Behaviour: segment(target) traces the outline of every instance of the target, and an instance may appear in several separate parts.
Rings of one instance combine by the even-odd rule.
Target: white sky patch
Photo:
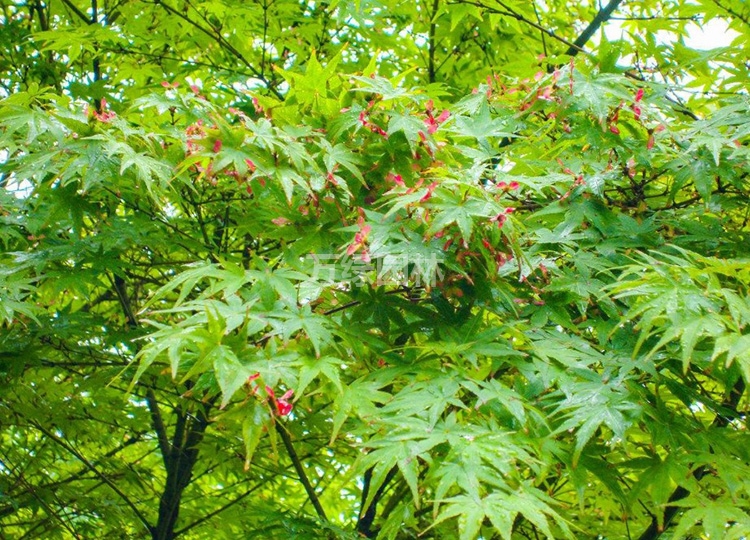
[[[704,50],[722,47],[730,46],[733,40],[737,38],[740,34],[729,28],[725,20],[714,18],[701,27],[694,25],[685,41],[687,46],[696,49]]]
[[[737,32],[729,28],[726,20],[715,18],[704,24],[693,23],[688,26],[688,34],[685,39],[685,45],[693,49],[704,50],[730,46],[733,40],[739,36]],[[604,27],[604,33],[608,40],[613,41],[621,39],[625,34],[622,26],[624,21],[616,20],[609,20]],[[659,31],[656,35],[657,41],[661,43],[668,43],[674,40],[674,35],[667,31]]]

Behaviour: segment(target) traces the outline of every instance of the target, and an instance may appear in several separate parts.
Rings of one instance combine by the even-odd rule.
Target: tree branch
[[[308,478],[303,467],[300,459],[294,448],[289,432],[277,419],[274,423],[277,432],[280,436],[294,467],[299,479],[303,486],[319,518],[324,521],[329,521],[315,491]]]
[[[368,497],[369,493],[373,468],[368,469],[364,474],[362,495],[360,506],[360,512],[356,526],[357,532],[368,538],[374,538],[378,532],[372,530],[372,525],[376,516],[377,504],[382,497],[388,485],[398,472],[398,468],[395,466],[390,469],[382,483],[373,497],[369,506],[365,509],[364,504]]]
[[[434,83],[436,75],[435,62],[435,54],[437,46],[436,41],[436,18],[439,7],[439,0],[433,0],[432,9],[428,14],[430,18],[429,25],[428,56],[428,83]]]
[[[166,467],[170,452],[167,431],[154,393],[152,389],[148,387],[146,394],[147,405],[150,413],[153,427],[156,433],[159,447]]]
[[[91,21],[88,16],[84,13],[76,6],[69,0],[62,0],[63,3],[80,19],[87,24],[91,24]]]
[[[152,532],[153,540],[172,540],[175,536],[174,527],[177,521],[183,492],[190,483],[193,469],[197,460],[199,452],[198,446],[209,424],[208,417],[208,412],[213,402],[205,403],[203,410],[199,410],[196,416],[191,416],[179,406],[176,409],[178,415],[172,445],[167,454],[169,457],[165,459],[167,476],[163,492],[160,499],[157,523]]]
[[[532,27],[552,38],[568,46],[569,50],[574,49],[585,54],[589,55],[592,54],[580,47],[578,47],[573,43],[552,31],[533,21],[520,14],[502,2],[497,2],[504,9],[499,9],[486,5],[479,1],[467,0],[457,0],[452,4],[467,4],[476,6],[484,9],[490,12],[511,17]]]
[[[74,539],[78,537],[77,531],[73,528],[71,524],[66,521],[61,514],[55,511],[44,498],[37,493],[37,488],[30,483],[24,478],[23,473],[19,471],[15,471],[13,466],[7,462],[2,462],[3,467],[11,477],[15,475],[18,481],[30,495],[33,499],[37,500],[44,509],[50,521],[55,520],[59,522],[63,528],[73,535]],[[17,509],[14,505],[9,506],[10,512],[3,515],[12,515]],[[23,537],[25,537],[37,527],[38,525],[26,531]],[[39,522],[43,523],[47,520]]]
[[[571,56],[576,56],[599,28],[604,23],[609,20],[613,13],[619,6],[623,0],[611,0],[608,4],[599,10],[597,14],[588,26],[584,30],[568,49],[564,54]]]

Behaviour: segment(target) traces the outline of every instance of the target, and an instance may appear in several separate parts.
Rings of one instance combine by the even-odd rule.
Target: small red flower
[[[516,208],[508,207],[494,217],[490,218],[490,222],[497,222],[499,228],[502,228],[507,219],[507,215],[514,212]]]
[[[640,88],[636,93],[634,100],[637,104],[639,102],[643,99],[644,93],[644,89]]]
[[[427,132],[428,134],[432,134],[436,132],[438,128],[439,127],[434,118],[430,115],[427,118],[424,122],[427,127]]]
[[[270,386],[266,386],[266,392],[273,407],[279,415],[284,416],[288,415],[291,411],[293,407],[291,403],[287,400],[293,396],[293,390],[289,390],[278,399],[275,396],[274,390]]]
[[[574,91],[574,58],[572,57],[570,58],[569,67],[569,91],[570,95],[573,95]]]
[[[405,184],[403,180],[401,175],[399,174],[388,173],[386,177],[386,179],[395,183],[396,185],[401,186],[405,186]]]
[[[491,222],[497,222],[499,228],[503,228],[502,227],[507,219],[507,216],[503,213],[501,213],[490,219]]]
[[[434,191],[438,185],[438,183],[437,182],[433,182],[427,187],[427,191],[425,194],[420,200],[419,202],[425,202],[431,198]]]
[[[371,226],[366,224],[362,215],[361,214],[358,220],[359,231],[355,235],[353,243],[348,247],[346,252],[347,256],[350,256],[357,252],[361,248],[365,248],[366,253],[366,245],[368,236],[371,230]]]
[[[288,219],[284,217],[278,217],[271,220],[272,223],[280,227],[284,226],[292,222]]]
[[[427,109],[427,118],[424,122],[427,128],[428,134],[432,134],[436,132],[439,126],[444,122],[450,117],[450,112],[447,110],[443,110],[439,116],[435,118],[432,113],[432,101],[428,102],[429,107]]]
[[[293,390],[289,390],[276,401],[276,407],[278,412],[281,416],[285,416],[289,414],[293,409],[293,405],[288,401],[293,395]]]

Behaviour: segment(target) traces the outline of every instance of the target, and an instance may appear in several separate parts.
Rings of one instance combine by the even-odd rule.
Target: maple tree
[[[750,370],[748,222],[750,116],[747,59],[737,53],[750,45],[750,10],[742,0],[667,0],[590,2],[469,0],[417,2],[181,1],[3,0],[0,42],[0,283],[0,536],[11,538],[573,538],[745,538],[750,531],[750,450],[747,415]],[[690,45],[690,35],[717,22],[726,26],[732,46],[703,50]]]

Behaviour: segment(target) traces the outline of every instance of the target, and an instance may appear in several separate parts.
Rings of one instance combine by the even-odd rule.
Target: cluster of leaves
[[[553,12],[533,15],[533,3],[398,4],[393,10],[357,11],[353,4],[260,2],[227,14],[215,3],[187,3],[184,10],[159,1],[141,16],[133,2],[106,6],[106,17],[64,1],[60,13],[39,3],[30,7],[60,26],[33,35],[33,43],[45,44],[23,72],[3,79],[10,94],[0,103],[0,534],[8,537],[150,537],[155,539],[294,536],[304,538],[744,537],[750,532],[749,453],[746,384],[750,377],[750,272],[747,271],[750,111],[746,94],[686,101],[666,81],[701,87],[709,80],[696,77],[710,62],[722,62],[725,89],[744,80],[721,50],[697,59],[693,69],[652,74],[640,63],[625,76],[616,65],[621,54],[640,53],[664,66],[696,51],[637,40],[602,45],[596,58],[539,64],[528,20],[543,21],[548,40],[560,38],[567,21]],[[523,65],[513,73],[495,74],[471,47],[486,48],[486,36],[506,32],[520,37],[494,51]],[[223,55],[239,58],[265,89],[250,95],[228,71],[195,65],[226,65]],[[642,27],[649,28],[653,9],[679,18],[673,32],[684,33],[693,4],[661,3],[642,7]],[[403,67],[423,55],[427,83],[461,76],[447,93],[444,86],[423,84]],[[6,6],[4,22],[25,33],[19,5]],[[242,20],[261,25],[262,43],[248,43]],[[741,2],[726,2],[733,27],[745,22]],[[400,20],[428,47],[395,31]],[[176,52],[162,53],[164,41],[178,43]],[[450,30],[440,45],[436,26]]]

